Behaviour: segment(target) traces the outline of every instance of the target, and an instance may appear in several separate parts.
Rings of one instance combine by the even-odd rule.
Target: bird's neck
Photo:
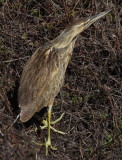
[[[75,43],[76,39],[74,39],[71,43],[66,46],[66,47],[58,49],[58,54],[61,60],[66,63],[66,64],[70,62],[69,61],[72,55]],[[65,61],[66,61],[67,62],[65,62]]]
[[[70,43],[74,42],[73,43],[75,42],[74,39],[76,40],[76,38],[74,38],[78,36],[74,33],[76,32],[72,32],[74,31],[72,30],[65,29],[61,34],[52,41],[54,48],[61,49],[67,47]]]

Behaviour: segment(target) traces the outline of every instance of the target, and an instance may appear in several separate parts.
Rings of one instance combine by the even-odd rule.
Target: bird
[[[112,10],[110,9],[90,17],[77,20],[67,26],[61,33],[61,34],[54,39],[49,42],[45,43],[44,45],[39,47],[29,59],[25,65],[21,76],[20,83],[18,91],[18,101],[20,109],[20,121],[24,123],[31,119],[35,113],[40,111],[45,105],[48,109],[47,116],[46,120],[43,120],[42,122],[44,126],[41,127],[42,129],[47,128],[48,134],[47,141],[46,138],[44,143],[41,143],[45,146],[46,150],[46,155],[48,155],[49,146],[52,150],[54,150],[58,149],[52,146],[51,137],[51,130],[62,134],[66,134],[63,132],[59,131],[53,127],[51,126],[54,124],[60,121],[64,115],[64,113],[56,120],[55,121],[51,121],[52,109],[54,102],[55,98],[63,85],[65,76],[65,74],[67,67],[72,55],[76,40],[79,34],[89,27],[92,24],[107,14]]]

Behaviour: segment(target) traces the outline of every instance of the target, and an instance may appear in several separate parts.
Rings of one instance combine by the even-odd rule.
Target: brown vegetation
[[[16,0],[12,1],[2,0],[0,2],[0,88],[0,159],[3,160],[49,160],[122,160],[122,110],[121,105],[122,101],[121,88],[120,55],[122,52],[122,46],[120,46],[121,33],[122,33],[121,27],[122,9],[120,8],[121,0],[112,1],[102,0],[103,1],[95,0],[90,1],[88,0],[41,0]],[[46,114],[42,115],[43,111],[24,125],[19,121],[12,125],[19,112],[17,101],[17,91],[23,67],[27,60],[38,47],[48,41],[53,39],[74,19],[78,17],[87,17],[111,8],[114,10],[105,17],[98,21],[80,35],[77,40],[73,55],[66,73],[65,83],[63,87],[55,100],[55,105],[53,108],[53,118],[55,119],[59,117],[63,111],[65,115],[61,122],[54,127],[68,133],[64,136],[52,132],[52,143],[59,149],[56,151],[50,151],[49,156],[45,158],[45,148],[33,144],[32,141],[43,142],[46,135],[46,130],[35,132],[34,130],[41,120],[37,117],[42,114],[41,118],[44,119]]]

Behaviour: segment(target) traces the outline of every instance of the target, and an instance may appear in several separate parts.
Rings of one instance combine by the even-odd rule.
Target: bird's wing
[[[53,47],[50,46],[48,47],[39,48],[32,56],[28,61],[24,68],[21,78],[18,94],[19,107],[21,108],[20,118],[22,122],[25,122],[29,120],[34,114],[38,109],[37,109],[39,106],[37,106],[41,104],[38,104],[38,97],[39,91],[41,94],[45,88],[45,86],[49,83],[48,81],[50,78],[51,74],[58,66],[57,54],[56,53],[53,48]],[[40,107],[44,107],[42,106],[40,106]]]

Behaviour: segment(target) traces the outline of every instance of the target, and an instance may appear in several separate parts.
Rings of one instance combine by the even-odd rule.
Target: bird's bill
[[[87,28],[96,21],[98,20],[107,14],[111,11],[111,9],[106,11],[105,11],[98,14],[89,18],[88,19],[86,22],[85,26],[85,30]]]

